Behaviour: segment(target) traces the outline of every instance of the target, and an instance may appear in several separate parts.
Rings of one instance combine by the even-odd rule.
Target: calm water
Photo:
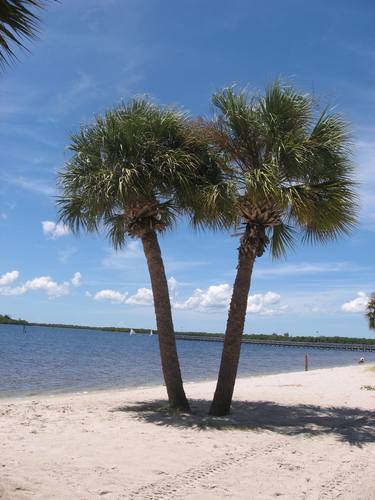
[[[160,384],[162,380],[158,349],[157,336],[133,335],[122,333],[75,329],[63,329],[43,327],[27,327],[27,333],[23,334],[21,326],[0,325],[0,396],[6,396],[77,391],[115,387],[127,387]],[[242,348],[239,374],[243,376],[303,370],[304,360],[304,352],[309,352],[311,368],[318,368],[349,365],[358,362],[359,352],[321,350],[317,349],[281,348],[244,344]],[[178,341],[178,349],[185,381],[211,379],[216,378],[222,345],[221,343],[189,341]],[[365,353],[366,361],[375,362],[375,353]]]

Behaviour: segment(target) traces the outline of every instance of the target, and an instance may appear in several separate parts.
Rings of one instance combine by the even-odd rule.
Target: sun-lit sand
[[[205,417],[214,382],[186,384],[186,390],[192,401],[194,415],[169,415],[163,410],[165,391],[162,387],[0,400],[0,497],[7,499],[42,498],[75,499],[107,498],[142,499],[275,499],[334,499],[375,500],[375,389],[375,371],[368,370],[366,365],[242,379],[237,382],[232,416],[215,419]]]

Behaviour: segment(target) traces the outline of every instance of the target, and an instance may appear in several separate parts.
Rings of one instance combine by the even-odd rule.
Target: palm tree
[[[368,319],[370,329],[375,329],[375,293],[373,293],[370,298],[367,305],[366,310],[366,315]]]
[[[45,2],[44,0],[0,0],[0,69],[7,65],[9,61],[16,57],[12,48],[12,44],[19,47],[25,48],[23,40],[35,38],[38,31],[39,19],[37,15],[33,12],[33,9],[43,9]]]
[[[107,231],[108,236],[115,248],[123,247],[127,238],[136,238],[141,240],[147,261],[152,287],[163,373],[171,408],[188,411],[189,407],[183,387],[175,340],[168,286],[157,236],[173,227],[177,215],[183,212],[192,214],[190,205],[199,203],[200,195],[196,189],[197,184],[201,184],[202,192],[220,178],[220,172],[211,148],[199,136],[187,115],[173,108],[161,108],[144,99],[133,99],[126,105],[122,105],[106,113],[104,117],[97,117],[93,125],[81,127],[80,132],[72,137],[71,149],[73,156],[59,175],[62,194],[58,201],[60,218],[74,230],[98,231],[103,226]]]
[[[346,124],[340,116],[327,110],[315,116],[312,96],[299,94],[291,88],[276,82],[267,89],[264,96],[256,94],[252,97],[244,90],[238,92],[232,87],[214,94],[213,103],[218,115],[207,127],[210,138],[224,154],[231,169],[231,181],[236,187],[236,197],[234,205],[237,219],[237,227],[241,229],[237,271],[229,311],[220,368],[216,390],[210,410],[211,415],[219,416],[229,414],[239,360],[241,341],[245,321],[248,296],[254,263],[269,247],[274,258],[282,256],[300,237],[303,241],[326,242],[349,232],[356,220],[356,207],[350,155],[351,145]]]

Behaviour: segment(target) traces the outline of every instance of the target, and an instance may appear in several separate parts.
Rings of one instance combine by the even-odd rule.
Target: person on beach
[[[364,357],[361,357],[358,362],[359,364],[363,364],[365,361]]]

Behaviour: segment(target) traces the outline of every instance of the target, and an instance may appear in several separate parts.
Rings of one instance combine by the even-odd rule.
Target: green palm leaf
[[[104,226],[115,248],[122,245],[126,235],[135,236],[145,230],[152,229],[161,232],[172,228],[179,213],[190,215],[193,224],[199,225],[205,215],[215,227],[224,224],[224,204],[227,203],[229,186],[221,168],[222,160],[200,131],[196,124],[184,113],[173,107],[159,107],[144,98],[136,98],[96,118],[93,125],[82,126],[80,131],[72,137],[70,148],[73,156],[58,176],[61,195],[58,199],[60,218],[75,231],[82,229],[94,232]]]
[[[39,19],[35,11],[42,9],[45,5],[45,0],[0,0],[0,68],[2,68],[12,60],[16,58],[14,50],[11,46],[17,46],[25,49],[24,40],[35,38],[38,32],[39,24]]]
[[[275,227],[269,231],[271,251],[274,257],[284,255],[288,248],[293,246],[298,239],[304,242],[327,242],[349,232],[356,224],[357,204],[356,183],[353,179],[353,166],[351,160],[352,143],[346,122],[340,115],[327,109],[318,115],[314,110],[314,104],[311,96],[297,92],[291,87],[277,81],[266,89],[264,96],[258,94],[250,95],[246,89],[237,91],[233,86],[215,94],[212,101],[217,113],[212,123],[206,125],[211,140],[221,152],[230,170],[228,177],[237,187],[237,226],[252,221]],[[274,215],[278,211],[281,217],[273,217],[269,224],[259,217],[259,210],[264,209],[270,213],[271,207]]]

